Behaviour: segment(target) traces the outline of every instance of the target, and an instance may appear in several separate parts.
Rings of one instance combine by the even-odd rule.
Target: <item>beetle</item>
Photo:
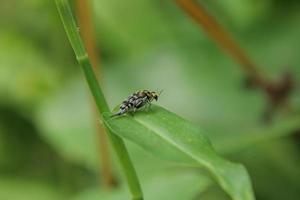
[[[111,116],[111,117],[118,116],[128,113],[132,113],[131,114],[135,112],[139,109],[143,107],[150,109],[152,100],[156,100],[157,101],[162,91],[158,92],[146,90],[141,90],[137,91],[125,99],[120,106],[118,112],[112,115]]]

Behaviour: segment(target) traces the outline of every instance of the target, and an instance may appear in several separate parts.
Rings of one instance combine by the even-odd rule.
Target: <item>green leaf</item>
[[[136,143],[148,151],[163,158],[190,164],[201,166],[208,170],[222,188],[235,200],[250,200],[255,198],[252,189],[251,182],[245,168],[241,165],[232,163],[224,159],[217,154],[209,141],[204,134],[204,131],[200,130],[197,126],[162,108],[157,106],[153,106],[150,112],[139,112],[132,116],[123,116],[115,118],[109,118],[107,113],[104,118],[105,125],[114,133],[122,137],[124,137]]]
[[[211,179],[201,174],[190,171],[179,171],[175,173],[170,169],[171,173],[165,171],[156,176],[149,180],[145,184],[145,200],[155,200],[159,199],[172,200],[183,200],[181,199],[190,200],[195,199],[196,195],[206,190],[211,184]]]

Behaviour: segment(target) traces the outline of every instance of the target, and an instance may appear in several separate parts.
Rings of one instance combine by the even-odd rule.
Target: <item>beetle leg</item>
[[[137,108],[135,106],[132,111],[134,114],[136,112]]]
[[[151,109],[151,105],[152,105],[150,101],[149,100],[146,102],[145,109],[148,113]]]
[[[151,110],[151,105],[152,105],[150,101],[149,103],[148,110],[152,111]]]
[[[134,111],[133,110],[129,110],[127,113],[131,116],[135,115],[134,114]]]

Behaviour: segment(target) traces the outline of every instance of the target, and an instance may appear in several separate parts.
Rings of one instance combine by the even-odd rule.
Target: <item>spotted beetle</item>
[[[133,113],[137,111],[139,109],[145,106],[146,107],[149,109],[151,105],[151,102],[155,99],[157,102],[159,95],[160,95],[162,91],[158,92],[151,91],[145,90],[141,90],[134,93],[127,98],[123,101],[119,108],[119,111],[111,116],[111,117],[118,116],[128,113]]]

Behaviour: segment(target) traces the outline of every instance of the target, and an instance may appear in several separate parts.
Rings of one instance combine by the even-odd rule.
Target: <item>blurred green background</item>
[[[219,153],[235,161],[243,163],[249,171],[257,199],[268,200],[297,200],[300,196],[300,160],[299,113],[300,94],[298,89],[300,77],[300,2],[296,0],[212,0],[202,1],[223,25],[227,27],[268,76],[275,79],[288,70],[293,74],[295,81],[295,88],[289,99],[290,112],[276,112],[271,123],[263,123],[262,118],[268,103],[262,91],[246,89],[243,84],[245,77],[239,65],[221,51],[196,23],[187,16],[172,0],[131,0],[127,1],[107,0],[96,0],[90,2],[96,36],[96,44],[100,51],[102,85],[109,104],[113,108],[132,92],[139,89],[165,90],[157,103],[197,124],[206,130],[208,136]],[[99,142],[96,134],[91,101],[86,84],[63,29],[54,2],[50,0],[28,0],[24,1],[10,0],[0,2],[0,200],[57,200],[61,199],[84,200],[104,199],[108,200],[129,199],[129,195],[117,162],[113,157],[113,166],[118,185],[107,192],[101,184],[102,176],[100,172]],[[128,141],[128,146],[145,194],[145,199],[154,200],[160,199],[169,200],[214,200],[228,198],[201,169],[183,166],[156,158]]]

